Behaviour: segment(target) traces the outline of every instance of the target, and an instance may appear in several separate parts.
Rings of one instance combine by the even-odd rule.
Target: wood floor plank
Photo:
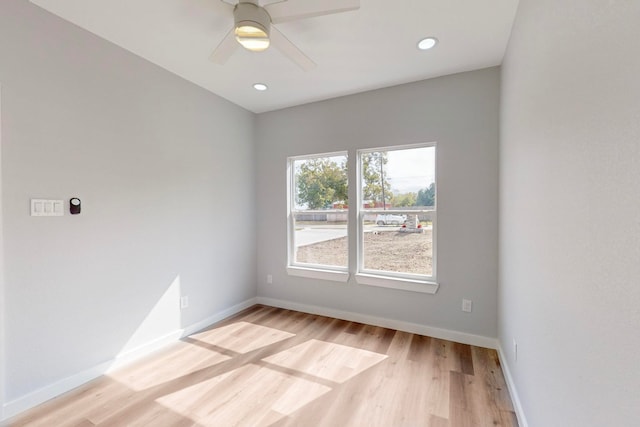
[[[449,419],[451,425],[458,427],[474,427],[480,425],[478,417],[473,411],[473,404],[472,397],[467,382],[469,376],[457,371],[449,371],[450,394]]]
[[[379,327],[375,327],[375,331],[373,334],[375,341],[375,347],[371,350],[376,352],[386,354],[391,343],[395,335],[396,331],[391,329],[383,328]]]
[[[426,362],[429,357],[430,353],[431,342],[431,338],[419,335],[413,335],[411,341],[408,359],[415,362]]]
[[[460,371],[467,375],[474,375],[474,369],[472,353],[471,346],[466,344],[456,343],[454,345],[455,352],[460,361]]]
[[[474,427],[495,426],[516,427],[517,423],[496,351],[364,324],[260,305],[256,305],[236,315],[162,350],[31,410],[10,422],[10,426],[101,427],[131,426],[182,427],[234,426],[247,427],[391,427]]]
[[[484,381],[484,389],[490,393],[489,397],[492,404],[501,410],[514,413],[514,409],[508,391],[507,385],[501,369],[497,353],[496,351],[477,347],[472,348],[474,363],[478,368],[478,374]]]
[[[365,325],[361,323],[353,322],[351,322],[351,324],[349,326],[346,330],[347,333],[352,334],[357,334],[363,329]]]

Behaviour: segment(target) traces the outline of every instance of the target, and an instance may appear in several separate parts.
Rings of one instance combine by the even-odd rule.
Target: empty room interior
[[[625,0],[406,0],[394,2],[379,0],[181,0],[157,1],[1,0],[0,5],[0,426],[410,426],[633,427],[640,423],[640,2]]]

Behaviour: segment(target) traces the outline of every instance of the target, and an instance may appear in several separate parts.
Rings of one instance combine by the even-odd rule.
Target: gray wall
[[[125,351],[202,320],[237,303],[255,296],[254,193],[254,115],[51,15],[23,0],[3,0],[0,4],[0,83],[2,87],[2,180],[5,260],[6,401],[17,399],[44,386],[100,364]],[[69,199],[75,195],[83,201],[82,215],[47,218],[29,217],[29,198]],[[190,309],[177,311],[179,294],[190,295]],[[242,226],[227,218],[244,215]]]
[[[259,115],[257,119],[257,201],[260,214],[258,233],[258,296],[312,305],[493,337],[497,336],[496,298],[497,286],[497,238],[499,69],[492,68],[369,92]],[[348,150],[353,163],[356,149],[433,141],[438,143],[437,163],[438,195],[438,271],[440,290],[434,295],[357,285],[353,280],[346,284],[288,276],[285,269],[287,264],[286,199],[286,156]],[[474,311],[470,314],[461,312],[462,297],[474,300]],[[355,240],[352,236],[350,255],[355,260]],[[273,274],[273,285],[266,285],[266,274]],[[355,186],[351,185],[350,199],[355,201]],[[354,168],[351,168],[350,182],[355,183]]]
[[[521,0],[502,75],[501,141],[499,337],[530,426],[558,427],[579,426],[637,426],[640,421],[640,369],[637,362],[640,349],[640,138],[640,3],[636,1],[562,0]],[[512,339],[518,342],[518,361],[513,357]]]

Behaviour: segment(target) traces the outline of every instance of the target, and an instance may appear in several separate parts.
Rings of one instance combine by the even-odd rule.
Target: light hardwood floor
[[[10,422],[11,426],[81,427],[90,426],[166,426],[345,427],[349,426],[412,427],[422,426],[447,427],[518,426],[496,351],[389,329],[258,305],[144,359],[96,380],[40,406]]]

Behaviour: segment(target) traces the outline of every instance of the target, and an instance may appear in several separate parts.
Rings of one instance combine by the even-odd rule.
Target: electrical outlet
[[[266,283],[269,284],[273,284],[273,278],[271,274],[268,274],[266,279]]]
[[[513,342],[513,348],[514,360],[517,361],[518,357],[518,350],[517,343],[514,337]]]
[[[181,296],[180,299],[180,307],[181,309],[185,309],[189,307],[189,297],[187,296]]]
[[[468,313],[472,312],[472,301],[467,299],[463,299],[462,302],[462,311],[464,312],[468,312]]]

